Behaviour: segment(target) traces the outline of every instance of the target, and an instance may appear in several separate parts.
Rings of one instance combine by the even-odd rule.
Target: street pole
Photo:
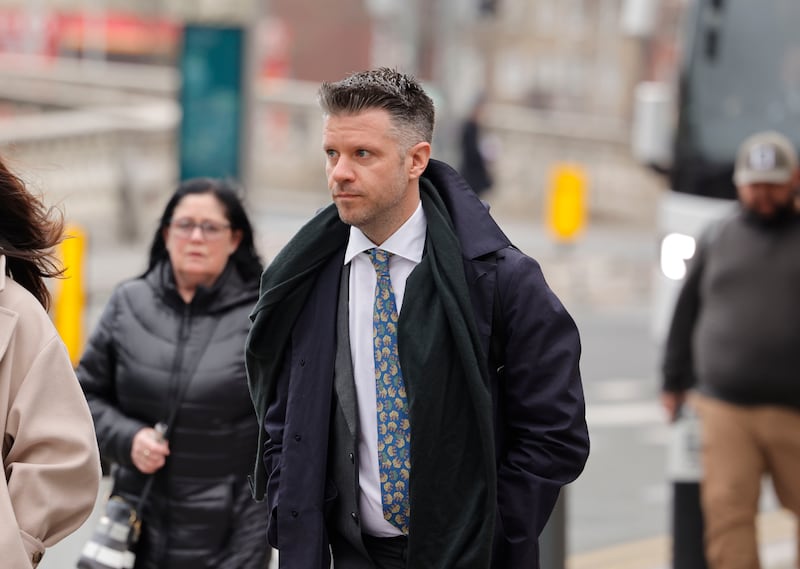
[[[259,56],[265,55],[260,53],[258,31],[260,22],[266,17],[268,6],[268,0],[261,0],[252,6],[252,17],[245,22],[245,49],[243,66],[244,72],[243,82],[241,127],[240,138],[240,154],[239,158],[240,182],[245,191],[252,191],[251,185],[254,179],[253,166],[254,145],[257,115],[256,111],[257,103],[256,91],[259,78]]]
[[[58,248],[59,257],[64,268],[63,278],[59,280],[53,303],[53,315],[54,323],[67,349],[73,366],[77,367],[83,348],[85,306],[86,302],[85,283],[85,258],[87,237],[84,228],[75,224],[70,224],[65,229],[64,233],[66,237],[60,244]]]
[[[696,482],[673,482],[672,534],[673,538],[672,553],[672,569],[707,569],[707,564],[705,556],[703,536],[704,530],[704,520],[700,504],[700,484]]]
[[[566,524],[567,512],[567,487],[562,488],[554,509],[539,539],[540,551],[540,569],[565,569],[567,556]]]
[[[702,475],[700,429],[700,419],[689,405],[683,405],[671,427],[671,437],[668,460],[669,476],[673,483],[672,524],[672,569],[708,569],[704,549],[704,520],[701,507],[700,486]]]

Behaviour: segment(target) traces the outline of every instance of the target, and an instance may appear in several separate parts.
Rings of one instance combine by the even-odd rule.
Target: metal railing
[[[86,59],[54,58],[39,56],[0,53],[0,76],[2,80],[0,87],[0,99],[38,104],[45,107],[68,108],[113,104],[129,104],[150,101],[154,98],[175,99],[180,85],[179,72],[173,67],[122,63],[115,63]]]
[[[173,188],[177,176],[175,140],[179,112],[176,103],[164,101],[137,107],[63,111],[7,118],[0,121],[0,152],[13,170],[24,179],[31,189],[44,195],[47,203],[61,207],[68,219],[91,228],[101,238],[133,239],[151,220]]]

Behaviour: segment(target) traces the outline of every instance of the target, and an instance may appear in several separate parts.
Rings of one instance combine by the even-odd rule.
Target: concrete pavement
[[[565,569],[671,569],[670,559],[671,543],[669,536],[661,535],[650,538],[623,543],[569,556]],[[794,540],[796,529],[790,516],[783,511],[763,513],[758,519],[758,530],[762,540],[761,557],[764,569],[792,569],[796,547]],[[83,545],[90,536],[91,532],[103,510],[104,501],[110,489],[109,481],[106,477],[103,482],[95,510],[87,522],[76,532],[47,551],[39,569],[73,569]],[[278,569],[277,552],[275,552],[269,569]],[[563,569],[544,567],[541,569]]]
[[[671,539],[664,535],[612,546],[581,554],[570,556],[567,569],[671,569]],[[760,555],[763,569],[793,569],[796,551],[795,539],[797,534],[792,516],[783,511],[764,512],[758,518],[758,532],[761,540]]]

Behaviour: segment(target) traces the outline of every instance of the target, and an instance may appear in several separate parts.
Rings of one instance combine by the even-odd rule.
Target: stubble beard
[[[357,228],[370,238],[388,231],[390,236],[405,220],[400,218],[402,205],[406,195],[402,177],[398,176],[392,181],[393,185],[390,189],[389,194],[393,199],[386,201],[366,201],[359,207],[350,207],[336,203],[338,215],[341,221],[346,224]]]
[[[767,214],[761,212],[751,206],[745,208],[747,218],[753,223],[765,228],[777,228],[782,226],[799,215],[794,204],[794,197],[792,200],[780,204],[776,204],[774,210]]]

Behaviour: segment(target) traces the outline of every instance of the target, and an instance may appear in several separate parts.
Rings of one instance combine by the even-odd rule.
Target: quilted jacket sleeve
[[[107,304],[97,326],[92,333],[77,369],[77,375],[89,405],[94,422],[101,455],[104,460],[128,466],[132,465],[131,448],[134,435],[142,428],[149,426],[126,415],[119,409],[116,390],[116,355],[119,348],[114,333],[120,305],[123,300],[123,291],[118,287]]]

